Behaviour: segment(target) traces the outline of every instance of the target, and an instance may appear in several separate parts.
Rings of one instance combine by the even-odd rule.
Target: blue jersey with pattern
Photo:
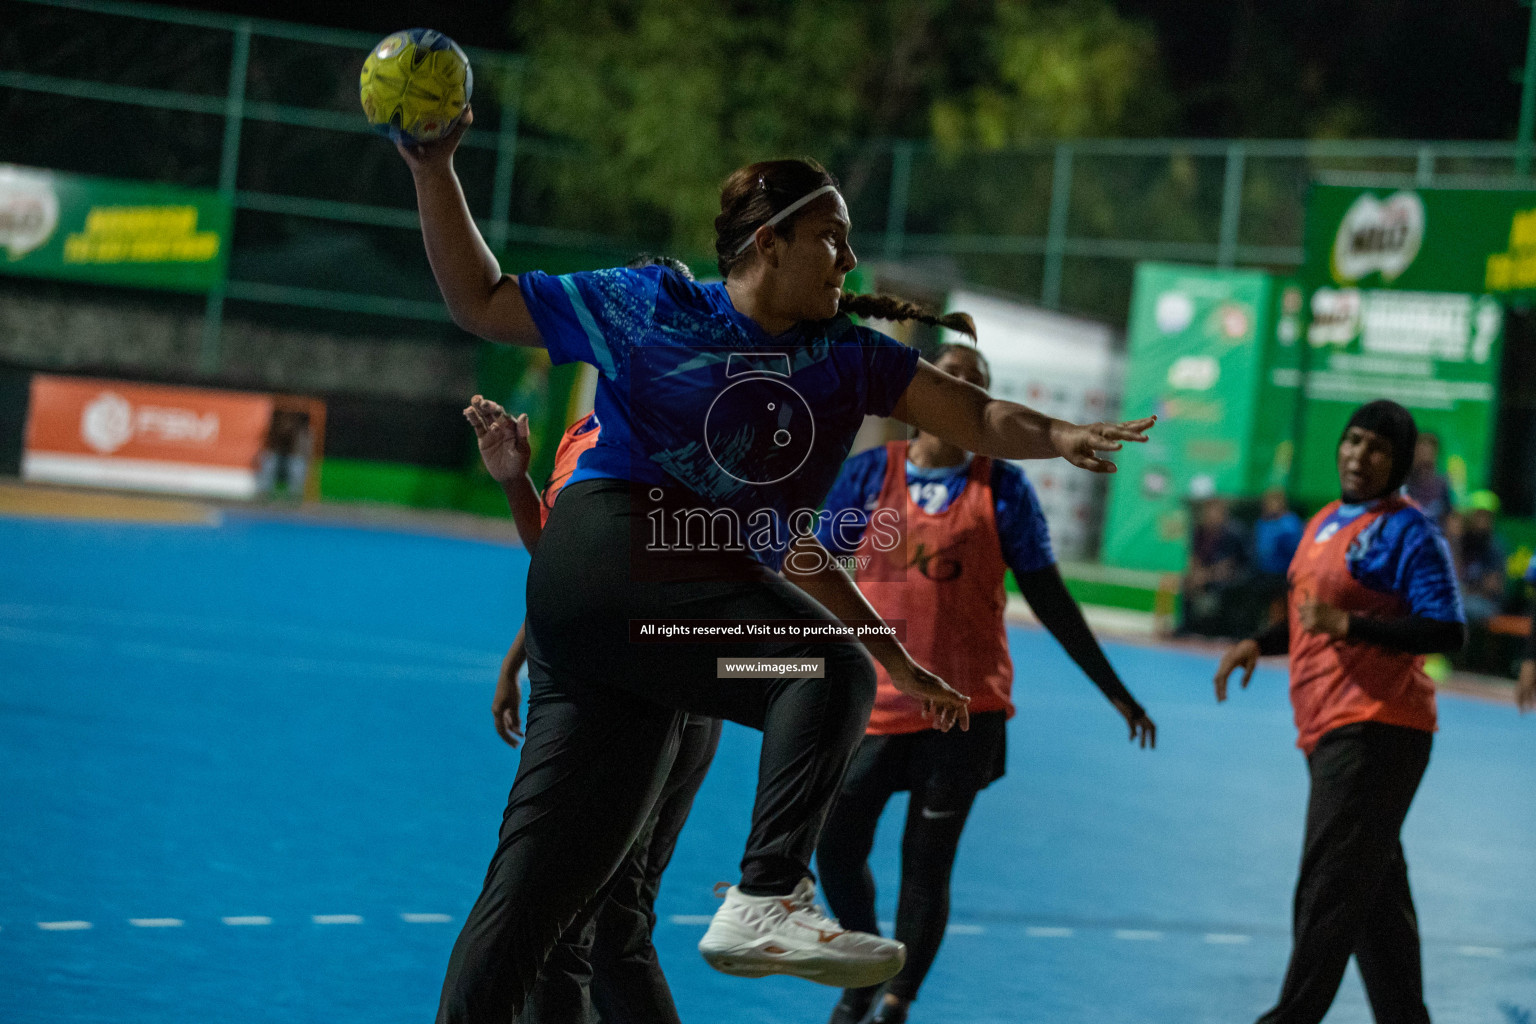
[[[550,276],[536,271],[518,276],[520,290],[554,364],[583,361],[600,370],[594,405],[603,429],[598,443],[582,455],[569,483],[600,476],[666,486],[681,484],[709,506],[736,511],[744,529],[772,522],[774,552],[761,549],[755,532],[751,550],[775,568],[781,561],[786,528],[797,511],[819,509],[865,415],[889,415],[916,373],[918,352],[841,315],[829,321],[805,323],[774,337],[734,308],[723,284],[700,285],[661,265]]]
[[[1004,562],[1017,575],[1033,572],[1055,564],[1047,524],[1036,493],[1020,467],[1003,460],[993,460],[991,478],[995,516]],[[817,535],[824,546],[833,553],[851,554],[858,548],[869,515],[880,498],[887,466],[887,449],[881,444],[846,461],[826,501],[827,516],[823,517]],[[908,461],[905,468],[908,489],[914,503],[933,515],[946,510],[960,495],[967,484],[970,458],[955,466],[924,469]],[[837,514],[845,509],[857,512],[844,523]]]
[[[1412,615],[1442,621],[1466,621],[1450,550],[1438,527],[1418,507],[1408,506],[1376,520],[1353,541],[1345,557],[1351,577],[1367,588],[1399,597],[1407,604]],[[1370,509],[1373,503],[1343,504],[1319,525],[1315,541],[1325,541],[1344,525]]]

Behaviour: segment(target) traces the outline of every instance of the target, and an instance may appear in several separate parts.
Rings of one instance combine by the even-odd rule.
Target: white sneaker
[[[726,974],[745,977],[785,974],[840,988],[861,988],[882,983],[901,971],[907,951],[903,943],[868,933],[847,931],[816,904],[813,881],[805,877],[790,896],[750,896],[731,885],[698,948],[709,965]]]

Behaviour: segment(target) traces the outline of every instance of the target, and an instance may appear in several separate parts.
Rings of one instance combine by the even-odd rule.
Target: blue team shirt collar
[[[770,335],[757,321],[735,309],[724,281],[701,286],[711,311],[714,315],[726,317],[739,326],[753,342],[791,346],[803,345],[817,331],[817,325],[809,322],[799,322],[780,335]]]
[[[1360,503],[1352,503],[1342,502],[1333,515],[1338,519],[1351,520],[1377,507],[1382,503],[1394,496],[1396,492]]]
[[[926,481],[945,480],[968,471],[974,459],[974,454],[966,453],[965,458],[958,464],[947,466],[926,468],[917,466],[910,459],[906,460],[906,473],[909,480],[919,480]]]

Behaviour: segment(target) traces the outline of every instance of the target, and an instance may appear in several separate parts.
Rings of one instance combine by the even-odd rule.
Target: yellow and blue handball
[[[369,123],[378,131],[396,141],[411,144],[431,142],[448,133],[460,119],[471,97],[473,78],[467,57],[460,47],[440,31],[417,28],[393,33],[374,47],[364,63],[360,77],[360,101]]]

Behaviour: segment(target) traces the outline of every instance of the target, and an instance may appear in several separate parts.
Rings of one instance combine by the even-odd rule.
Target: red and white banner
[[[257,494],[257,466],[266,441],[275,404],[267,395],[41,375],[32,380],[22,472],[23,480],[244,499]]]

